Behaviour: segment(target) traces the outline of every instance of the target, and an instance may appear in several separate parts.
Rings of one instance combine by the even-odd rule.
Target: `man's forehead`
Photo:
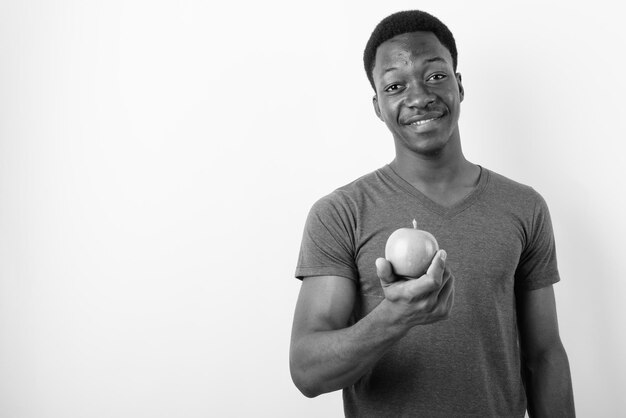
[[[427,56],[431,57],[438,56],[445,59],[451,64],[452,60],[451,55],[445,46],[444,47],[434,33],[430,32],[412,32],[399,35],[384,42],[377,49],[375,64],[381,61],[393,61],[407,63],[417,58],[421,58]]]

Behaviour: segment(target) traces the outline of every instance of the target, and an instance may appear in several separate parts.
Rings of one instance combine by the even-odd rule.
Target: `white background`
[[[371,108],[372,92],[362,68],[361,52],[375,24],[389,13],[421,5],[406,1],[369,2],[325,1],[310,2],[232,1],[217,6],[205,1],[0,1],[0,416],[9,418],[88,417],[342,417],[340,392],[306,400],[291,383],[287,365],[291,320],[300,283],[293,277],[305,215],[315,200],[342,185],[392,160],[392,139]],[[625,410],[626,366],[625,285],[624,102],[623,51],[626,39],[617,2],[490,1],[434,3],[426,9],[446,22],[456,36],[466,95],[460,122],[465,153],[469,160],[536,188],[548,201],[554,224],[562,281],[555,286],[561,333],[571,365],[579,417],[616,417]]]

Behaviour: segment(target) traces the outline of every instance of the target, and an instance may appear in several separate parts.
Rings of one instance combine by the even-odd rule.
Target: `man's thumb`
[[[445,268],[445,261],[447,257],[446,251],[442,249],[437,252],[434,257],[426,273],[428,275],[436,278],[442,275]]]
[[[385,283],[392,283],[394,280],[392,267],[389,261],[383,258],[378,258],[375,263],[376,265],[377,274],[380,280]]]

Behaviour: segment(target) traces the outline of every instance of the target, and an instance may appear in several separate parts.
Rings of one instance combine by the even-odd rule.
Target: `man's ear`
[[[455,75],[457,80],[457,82],[459,89],[460,97],[460,101],[462,102],[464,98],[464,89],[462,83],[462,77],[460,73],[456,73]]]
[[[384,122],[381,113],[378,103],[377,95],[374,95],[372,99],[372,101],[374,108],[376,114],[379,119]]]

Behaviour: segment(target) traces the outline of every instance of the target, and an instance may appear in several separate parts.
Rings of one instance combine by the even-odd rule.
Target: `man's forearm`
[[[387,301],[385,300],[369,314],[358,322],[350,327],[338,330],[314,332],[299,339],[291,351],[291,370],[294,381],[298,387],[305,395],[310,397],[344,388],[354,383],[369,370],[392,345],[406,334],[410,326],[389,321],[391,317],[387,311]]]
[[[570,370],[567,356],[562,344],[534,358],[524,360],[525,380],[528,402],[528,410],[530,418],[557,417],[575,417],[575,411]]]

